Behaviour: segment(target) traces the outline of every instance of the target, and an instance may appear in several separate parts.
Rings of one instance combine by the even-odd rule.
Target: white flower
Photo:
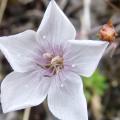
[[[43,102],[46,97],[47,97],[49,109],[54,115],[60,119],[65,120],[88,120],[87,110],[87,106],[85,97],[84,97],[82,81],[79,74],[85,76],[90,76],[95,70],[102,55],[103,55],[104,51],[108,44],[107,42],[87,40],[75,40],[76,31],[71,23],[57,5],[54,0],[51,0],[46,11],[43,19],[39,28],[37,32],[31,31],[33,30],[28,30],[19,34],[6,37],[0,37],[0,48],[9,62],[12,67],[14,71],[7,76],[5,78],[2,83],[1,88],[1,98],[2,106],[4,113],[8,112],[21,109],[32,106],[35,106]]]

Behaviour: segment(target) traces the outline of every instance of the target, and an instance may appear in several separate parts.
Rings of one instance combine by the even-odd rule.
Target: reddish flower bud
[[[103,25],[100,29],[98,34],[99,38],[100,39],[104,41],[113,42],[116,38],[117,34],[111,20],[109,20],[107,24]]]

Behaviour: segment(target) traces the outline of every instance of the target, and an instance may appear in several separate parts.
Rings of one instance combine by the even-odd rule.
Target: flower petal
[[[36,49],[37,41],[36,42],[35,37],[36,33],[35,32],[31,30],[27,30],[27,31],[14,35],[6,37],[0,37],[0,48],[1,50],[4,54],[10,64],[15,71],[20,72],[25,72],[30,70],[31,69],[35,68],[35,65],[33,63],[33,54],[35,54],[34,51]]]
[[[1,87],[1,100],[3,111],[4,113],[16,110],[22,109],[28,107],[34,106],[40,104],[46,98],[50,84],[50,79],[46,78],[43,78],[40,73],[40,71],[35,71],[33,72],[21,73],[13,72],[8,75],[3,81]]]
[[[108,42],[99,41],[85,40],[70,40],[69,43],[70,43],[70,47],[69,51],[66,55],[65,57],[64,55],[66,62],[65,60],[66,64],[71,63],[74,67],[72,69],[81,75],[85,76],[87,77],[92,75],[96,68],[101,58],[104,53],[105,49],[108,45]]]
[[[87,110],[87,106],[85,97],[83,92],[83,88],[82,81],[78,75],[74,73],[66,72],[65,73],[61,75],[57,78],[55,79],[51,85],[48,95],[48,105],[51,112],[57,117],[62,120],[88,120]],[[67,77],[66,75],[67,73]]]
[[[48,42],[50,43],[52,42],[53,44],[57,43],[61,44],[60,43],[71,39],[75,39],[76,33],[75,29],[74,27],[62,11],[58,6],[54,0],[50,0],[52,1],[50,2],[45,13],[42,21],[37,32],[37,38],[40,43],[40,45],[42,41],[44,45],[44,42]]]

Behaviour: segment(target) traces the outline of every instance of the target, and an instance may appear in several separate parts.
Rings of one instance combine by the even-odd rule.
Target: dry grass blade
[[[32,108],[28,108],[26,109],[25,109],[23,117],[23,120],[29,120],[31,109]]]
[[[1,24],[4,13],[7,5],[8,0],[0,0],[0,24]]]

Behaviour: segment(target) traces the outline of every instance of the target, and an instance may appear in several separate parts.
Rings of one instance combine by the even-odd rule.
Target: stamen
[[[58,56],[54,56],[53,54],[49,53],[44,53],[43,56],[43,60],[44,58],[47,62],[47,64],[43,65],[41,65],[43,69],[45,69],[49,71],[51,75],[52,73],[54,75],[59,73],[64,66],[63,63],[64,65],[64,61],[62,57]]]
[[[55,64],[59,64],[57,65],[62,64],[63,64],[63,58],[59,56],[54,57],[51,61],[51,65],[52,63],[54,65]]]

